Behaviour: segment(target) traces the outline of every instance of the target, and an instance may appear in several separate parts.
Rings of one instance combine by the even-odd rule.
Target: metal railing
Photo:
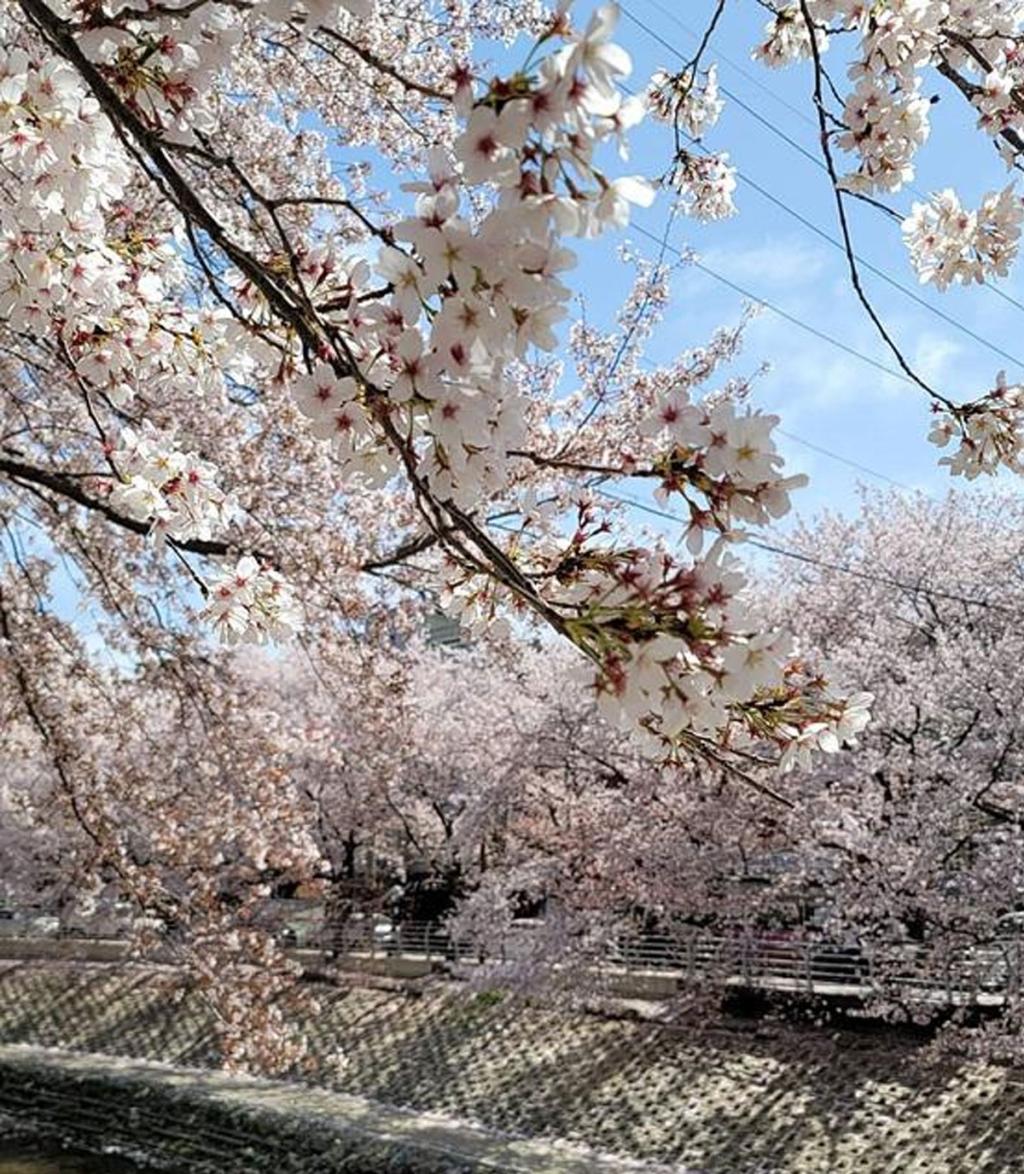
[[[1017,992],[1022,975],[1022,944],[1014,940],[946,950],[898,942],[870,948],[816,939],[799,940],[745,935],[697,934],[690,936],[651,935],[618,937],[605,943],[592,944],[582,952],[592,966],[605,973],[674,975],[680,983],[713,981],[762,989],[864,997],[875,991],[899,992],[928,1001],[958,1003]],[[513,964],[533,955],[535,930],[510,932],[496,953],[483,951],[478,944],[458,938],[433,923],[407,922],[388,926],[369,923],[349,923],[320,933],[317,944],[333,955],[400,956],[465,964]]]
[[[870,948],[824,940],[783,938],[748,934],[718,935],[697,933],[690,935],[623,935],[581,946],[580,956],[595,973],[616,976],[659,975],[680,983],[714,982],[760,989],[827,995],[865,997],[876,991],[894,993],[919,1001],[952,1004],[992,1001],[1019,992],[1024,966],[1024,940],[1013,939],[947,949],[904,943],[883,943]],[[315,951],[332,958],[418,959],[427,964],[487,965],[496,971],[543,958],[543,928],[514,926],[498,946],[485,949],[482,943],[454,934],[442,924],[418,921],[390,922],[369,917],[326,926],[267,925],[284,946]],[[81,927],[43,931],[32,920],[0,921],[0,938],[119,939],[129,936],[128,926],[106,928],[101,936],[83,933]]]

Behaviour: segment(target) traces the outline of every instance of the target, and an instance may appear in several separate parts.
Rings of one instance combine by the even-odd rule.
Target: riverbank
[[[52,1140],[48,1142],[28,1132],[14,1120],[0,1115],[0,1174],[143,1174],[143,1167],[117,1156],[91,1154],[71,1151]]]
[[[476,1171],[547,1171],[551,1174],[596,1174],[657,1169],[650,1165],[584,1151],[564,1143],[503,1136],[464,1121],[386,1106],[339,1091],[200,1070],[178,1069],[150,1061],[80,1054],[23,1045],[0,1045],[0,1112],[8,1112],[39,1136],[53,1137],[76,1146],[125,1154],[149,1168],[181,1174],[329,1174],[344,1170],[398,1174],[469,1174]]]
[[[664,1007],[638,1007],[635,1019],[587,1013],[516,999],[497,991],[474,995],[456,984],[366,984],[339,979],[339,985],[315,985],[322,1010],[311,1030],[312,1053],[324,1060],[343,1047],[346,1063],[324,1092],[357,1098],[356,1102],[489,1135],[612,1155],[653,1168],[737,1174],[1017,1174],[1024,1151],[1024,1080],[1012,1069],[962,1063],[941,1068],[923,1066],[911,1040],[715,1018],[710,1027],[684,1017],[658,1018]],[[148,967],[30,962],[0,966],[0,1039],[42,1049],[121,1056],[125,1062],[198,1070],[214,1061],[210,1020],[198,997],[173,998],[174,974]],[[372,1164],[364,1158],[346,1168],[365,1174],[404,1167]],[[387,1149],[379,1161],[397,1161]]]

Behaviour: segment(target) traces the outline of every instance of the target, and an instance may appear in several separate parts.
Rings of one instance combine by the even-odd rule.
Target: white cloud
[[[711,248],[700,253],[699,259],[712,269],[740,284],[757,283],[751,286],[752,292],[761,293],[768,289],[799,289],[819,280],[828,264],[830,257],[825,250],[794,236],[773,236],[755,244],[740,244]]]

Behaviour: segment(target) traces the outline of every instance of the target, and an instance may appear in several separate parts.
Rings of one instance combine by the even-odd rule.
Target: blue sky
[[[940,452],[925,440],[929,422],[928,399],[919,389],[886,375],[765,311],[748,328],[741,366],[749,370],[767,361],[772,371],[759,382],[754,403],[783,417],[781,444],[789,467],[810,474],[812,484],[796,496],[798,512],[855,508],[857,482],[885,483],[801,444],[794,436],[867,466],[902,485],[942,494],[952,479],[936,462]],[[751,0],[731,0],[705,61],[718,61],[720,85],[732,93],[719,124],[705,139],[710,148],[727,150],[739,170],[786,207],[838,238],[834,204],[827,178],[818,165],[817,127],[810,99],[812,76],[807,65],[772,72],[749,58],[767,14]],[[679,217],[669,239],[678,247],[693,246],[707,265],[729,280],[884,365],[896,366],[850,288],[844,254],[741,180],[736,195],[739,213],[733,220],[704,225]],[[958,401],[974,398],[992,386],[996,372],[1004,367],[1011,380],[1024,377],[1024,368],[989,350],[870,273],[864,273],[866,289],[915,368],[938,389]],[[1024,357],[1024,312],[983,287],[938,294],[917,284],[894,220],[854,202],[850,209],[858,254],[921,298],[1010,355]],[[968,205],[1007,181],[1006,171],[961,99],[936,75],[925,88],[942,96],[932,108],[932,136],[920,155],[915,191],[898,192],[888,202],[901,211],[930,191],[954,185]],[[657,67],[679,68],[690,56],[714,7],[710,0],[627,0],[616,38],[634,57],[632,87],[639,90]],[[690,268],[676,274],[670,311],[651,345],[652,357],[665,357],[704,340],[716,325],[736,320],[745,299],[710,276]],[[586,251],[576,276],[595,314],[610,314],[628,279],[609,241]],[[650,175],[663,171],[671,146],[669,129],[652,123],[637,130],[629,170]],[[664,194],[651,209],[636,212],[634,222],[661,237],[670,205]],[[844,85],[844,44],[833,44],[825,59],[839,85]],[[1000,288],[1024,304],[1024,280],[1016,274]],[[628,17],[630,12],[680,53],[682,60]],[[740,107],[739,101],[753,107],[779,134]],[[635,243],[649,254],[655,246],[634,234]],[[582,19],[593,5],[583,2],[574,9]]]

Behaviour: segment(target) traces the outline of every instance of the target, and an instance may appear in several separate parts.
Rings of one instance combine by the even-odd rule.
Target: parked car
[[[60,924],[58,916],[46,913],[34,913],[26,916],[22,924],[22,930],[27,936],[44,937],[53,937],[59,933]]]
[[[395,923],[389,919],[379,919],[374,921],[372,929],[373,944],[375,948],[388,947],[397,949],[399,942],[399,936],[398,929]]]

